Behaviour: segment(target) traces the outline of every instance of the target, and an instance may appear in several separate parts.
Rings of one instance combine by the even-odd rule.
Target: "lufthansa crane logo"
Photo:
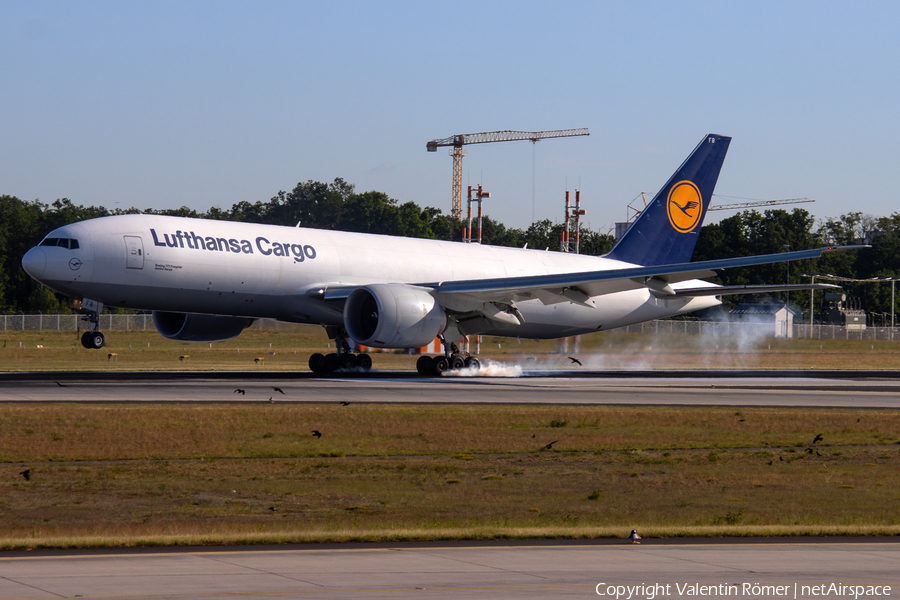
[[[667,202],[667,212],[670,223],[674,229],[682,233],[687,233],[693,230],[699,224],[702,213],[702,198],[698,189],[692,182],[686,180],[676,183],[670,190]]]

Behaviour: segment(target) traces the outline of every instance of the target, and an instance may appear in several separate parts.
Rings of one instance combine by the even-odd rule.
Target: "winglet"
[[[656,195],[606,257],[643,266],[652,266],[689,262],[693,253],[731,138],[709,133],[700,143]]]

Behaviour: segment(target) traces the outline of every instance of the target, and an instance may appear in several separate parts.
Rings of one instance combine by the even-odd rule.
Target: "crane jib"
[[[462,145],[506,141],[522,141],[526,140],[535,142],[541,139],[564,137],[584,136],[590,135],[587,127],[586,128],[571,129],[533,132],[506,130],[491,132],[485,132],[469,134],[457,134],[446,138],[433,140],[427,143],[427,151],[435,151],[439,147],[454,146],[458,147]]]

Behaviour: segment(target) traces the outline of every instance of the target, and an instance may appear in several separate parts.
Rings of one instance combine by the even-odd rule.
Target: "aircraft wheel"
[[[322,353],[315,353],[310,356],[309,361],[309,366],[310,370],[314,373],[322,373],[325,357]]]
[[[93,349],[91,337],[91,331],[84,331],[81,337],[81,343],[83,347],[89,349]]]
[[[450,370],[461,370],[466,367],[465,360],[457,355],[450,358]]]
[[[431,374],[431,367],[432,357],[425,355],[418,357],[416,365],[416,369],[419,374],[426,376]]]
[[[477,358],[469,356],[464,360],[466,368],[470,368],[475,370],[479,370],[481,365],[480,366],[480,362]]]
[[[357,355],[357,366],[361,368],[367,372],[371,369],[372,365],[372,361],[371,356],[365,353]]]
[[[92,345],[90,346],[95,349],[99,349],[103,347],[105,342],[104,334],[98,331],[91,334],[90,340]]]
[[[431,364],[431,370],[432,374],[440,376],[445,372],[449,370],[450,365],[448,359],[443,356],[437,356],[432,359]]]
[[[342,369],[353,369],[357,367],[358,363],[356,355],[350,353],[346,353],[340,356],[340,363]]]
[[[330,353],[325,356],[323,362],[323,373],[331,373],[340,368],[340,361],[339,356],[335,353]]]

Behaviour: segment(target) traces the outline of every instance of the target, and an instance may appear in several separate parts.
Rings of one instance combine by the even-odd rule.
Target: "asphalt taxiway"
[[[900,543],[777,541],[750,543],[728,541],[667,543],[644,540],[642,544],[581,542],[356,545],[337,548],[298,547],[275,549],[191,549],[175,551],[34,553],[30,556],[0,554],[0,598],[45,599],[66,597],[103,598],[233,598],[237,596],[273,598],[427,598],[432,599],[507,598],[605,598],[634,599],[721,596],[740,598],[884,598],[900,594]],[[832,594],[813,593],[814,586],[833,586],[852,586],[856,596],[845,588],[832,588]],[[690,594],[691,586],[711,586]]]
[[[440,403],[600,405],[745,406],[900,408],[900,374],[893,372],[851,371],[838,372],[754,371],[577,372],[514,372],[506,376],[461,376],[433,378],[402,372],[316,376],[309,373],[174,372],[88,373],[0,373],[0,402],[63,402],[226,403],[270,401],[324,403],[345,401],[354,402],[429,404]]]

